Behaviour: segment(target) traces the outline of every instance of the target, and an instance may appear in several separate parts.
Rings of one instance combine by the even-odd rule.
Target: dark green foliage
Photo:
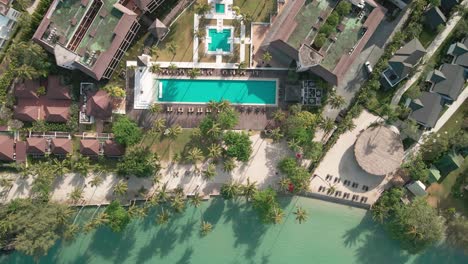
[[[383,193],[380,197],[378,201],[373,205],[372,210],[373,219],[381,223],[383,223],[389,216],[393,215],[394,211],[402,205],[401,199],[404,194],[404,190],[401,188],[391,188]]]
[[[434,244],[442,239],[445,229],[444,218],[438,215],[436,210],[429,205],[424,197],[418,197],[411,204],[396,208],[393,218],[388,222],[386,227],[393,238],[399,240],[402,247],[410,253],[414,254],[419,252]]]
[[[333,27],[336,27],[338,25],[340,18],[339,14],[335,11],[333,11],[329,16],[327,19],[328,26],[329,25]]]
[[[21,79],[34,79],[47,76],[51,66],[51,64],[48,60],[48,56],[45,50],[37,44],[30,42],[19,42],[11,45],[8,51],[7,59],[9,63],[9,69],[12,73],[12,74]]]
[[[409,174],[412,180],[416,181],[418,180],[424,182],[427,178],[429,171],[426,164],[425,164],[420,155],[414,157],[407,163],[403,165],[403,168],[405,168]]]
[[[351,9],[351,3],[347,1],[341,1],[337,6],[335,9],[335,10],[340,16],[344,16],[350,13]]]
[[[325,44],[327,36],[325,34],[321,33],[319,33],[314,40],[314,46],[318,47],[316,48],[321,48]]]
[[[115,200],[114,200],[107,206],[105,212],[107,215],[109,221],[108,221],[107,225],[115,232],[120,232],[125,229],[125,228],[128,224],[130,221],[130,217],[126,209],[121,205],[119,201]]]
[[[151,152],[147,149],[137,149],[126,154],[123,160],[117,164],[117,171],[118,175],[123,176],[129,176],[133,175],[139,177],[148,177],[153,175],[161,168],[157,160]]]
[[[334,30],[334,26],[333,26],[329,24],[326,24],[324,25],[320,28],[319,33],[321,33],[327,36],[331,34]]]
[[[451,245],[458,248],[463,249],[466,255],[468,252],[468,221],[465,217],[457,216],[459,217],[455,217],[448,222],[446,233],[446,242]]]
[[[285,158],[279,162],[278,167],[281,173],[285,174],[290,181],[294,186],[294,191],[297,192],[307,190],[309,184],[310,174],[307,169],[301,166],[297,163],[295,159],[291,158]]]
[[[47,254],[47,252],[56,242],[62,235],[64,230],[70,219],[71,211],[64,204],[35,202],[29,199],[16,199],[7,204],[0,205],[0,225],[4,227],[0,233],[0,242],[2,247],[6,246],[10,246],[23,253],[32,256],[37,259]]]
[[[232,199],[240,195],[242,190],[240,185],[235,183],[226,183],[222,185],[220,191],[222,197],[227,200]]]
[[[251,142],[248,134],[244,132],[238,133],[231,131],[227,131],[224,136],[224,142],[226,146],[226,156],[237,159],[239,161],[245,162],[249,160],[252,153],[252,148],[251,146],[252,142]]]
[[[264,189],[266,190],[259,191],[254,194],[252,199],[254,207],[257,211],[261,220],[265,223],[274,223],[274,215],[275,211],[280,214],[283,212],[277,200],[277,196],[276,191],[271,188]]]
[[[134,145],[140,141],[142,137],[142,133],[140,129],[135,122],[131,120],[126,116],[121,116],[114,122],[112,127],[112,131],[115,137],[115,140],[120,144],[124,146],[130,146]]]
[[[238,118],[239,116],[237,112],[231,107],[228,107],[220,113],[218,114],[217,118],[217,122],[223,130],[233,129],[238,122]]]

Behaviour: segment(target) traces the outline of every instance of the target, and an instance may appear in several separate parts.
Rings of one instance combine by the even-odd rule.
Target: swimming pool
[[[276,105],[277,80],[204,80],[182,79],[160,79],[155,81],[158,88],[156,99],[159,102],[199,103],[206,103],[212,100],[218,101],[223,100],[228,100],[234,104]]]
[[[212,28],[208,30],[209,37],[211,38],[211,42],[208,45],[208,51],[216,51],[220,49],[224,52],[230,52],[231,50],[231,46],[228,42],[228,41],[231,36],[231,29],[224,29],[220,32],[218,32],[216,28]]]
[[[215,9],[216,13],[225,13],[225,4],[221,4],[217,3],[215,6]]]

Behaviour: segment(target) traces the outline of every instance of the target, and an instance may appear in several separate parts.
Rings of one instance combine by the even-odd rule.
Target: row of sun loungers
[[[210,113],[213,111],[209,108],[203,109],[205,108],[200,107],[194,108],[196,107],[189,107],[188,109],[187,107],[187,112],[190,113],[195,113],[200,114],[206,112],[206,113]],[[168,106],[165,111],[169,113],[174,112],[174,108],[172,106]],[[185,112],[185,108],[183,107],[177,107],[177,113],[183,113]]]
[[[351,198],[351,201],[355,202],[366,203],[368,199],[366,196],[362,196],[355,194],[351,196],[351,193],[339,191],[335,191],[330,188],[324,187],[325,186],[320,186],[318,190],[319,193],[325,193],[325,191],[327,195],[336,197],[337,198],[341,198],[347,200],[349,200]]]

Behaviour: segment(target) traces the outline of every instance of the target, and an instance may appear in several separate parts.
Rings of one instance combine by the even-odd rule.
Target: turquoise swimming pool
[[[215,9],[216,13],[225,13],[225,4],[222,4],[218,3],[215,5]]]
[[[182,79],[160,79],[155,81],[158,88],[158,95],[156,100],[160,102],[200,103],[206,103],[212,100],[218,101],[223,100],[228,100],[234,104],[253,104],[272,105],[276,104],[276,93],[277,87],[276,80],[204,80]]]
[[[231,46],[228,42],[228,40],[231,36],[231,29],[224,29],[220,32],[217,31],[217,29],[209,29],[209,37],[211,38],[211,42],[208,45],[208,50],[211,51],[216,51],[220,49],[225,52],[230,52],[231,50]]]

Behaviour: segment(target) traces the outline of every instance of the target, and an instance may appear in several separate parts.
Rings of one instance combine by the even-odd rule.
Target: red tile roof
[[[47,98],[51,99],[60,100],[69,100],[71,99],[70,92],[70,85],[65,85],[63,84],[60,76],[56,75],[53,75],[48,77],[47,84]]]
[[[17,163],[21,163],[26,161],[26,142],[22,141],[18,141],[17,143],[16,141],[16,161]]]
[[[65,138],[53,138],[51,142],[51,151],[53,154],[60,155],[64,155],[68,154],[72,152],[72,143],[71,139]]]
[[[38,80],[26,80],[26,81],[18,83],[15,84],[14,89],[14,93],[16,97],[21,98],[38,98],[38,96],[36,92],[37,90],[41,85],[40,81]]]
[[[86,114],[90,116],[93,116],[98,119],[107,119],[111,117],[112,113],[112,106],[111,99],[107,92],[103,90],[99,90],[90,97],[87,102],[86,107]]]
[[[31,138],[27,138],[27,153],[30,154],[45,154],[46,149],[46,145],[47,143],[45,138],[37,138],[33,137]]]
[[[46,116],[45,120],[49,122],[67,122],[67,121],[69,117],[69,107],[57,106],[46,106],[45,109]]]
[[[103,147],[104,153],[104,155],[113,157],[122,156],[125,154],[125,149],[123,146],[112,140],[106,140]]]
[[[14,161],[14,140],[10,137],[6,135],[0,135],[0,160],[3,161]]]
[[[33,122],[39,120],[41,116],[41,106],[35,105],[30,105],[18,104],[14,109],[14,117],[19,120],[29,122]]]
[[[82,139],[80,142],[80,152],[82,155],[89,156],[97,156],[99,153],[99,141],[95,139]]]

